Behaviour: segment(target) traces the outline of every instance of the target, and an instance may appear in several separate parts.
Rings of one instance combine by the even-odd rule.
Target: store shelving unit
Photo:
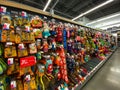
[[[73,24],[82,26],[83,27],[89,28],[93,30],[95,30],[97,30],[92,28],[85,26],[84,26],[74,21],[72,21],[68,19],[61,17],[57,15],[53,15],[48,12],[43,12],[42,10],[35,8],[25,5],[10,1],[6,1],[0,0],[0,5],[6,6],[10,7],[17,8],[32,12],[44,15],[50,17],[63,21],[68,22]],[[112,53],[107,56],[106,60],[101,61],[93,70],[89,72],[89,74],[84,78],[86,78],[84,82],[82,84],[81,82],[74,87],[75,90],[79,90],[92,78],[90,77],[94,77],[93,76],[105,63],[111,56],[114,52],[115,51],[115,49]],[[98,31],[106,33],[106,32],[99,30],[96,31]]]

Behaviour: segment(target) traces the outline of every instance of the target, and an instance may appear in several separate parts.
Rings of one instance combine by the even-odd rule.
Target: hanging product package
[[[8,28],[3,27],[3,29],[1,35],[1,42],[15,42],[15,33],[14,28],[15,27],[11,26]],[[6,25],[7,25],[7,24],[6,23]],[[6,29],[7,29],[7,30],[6,31]]]
[[[29,43],[29,48],[30,50],[29,49],[30,54],[34,54],[37,53],[37,48],[35,43],[31,43],[30,45]]]
[[[32,18],[31,22],[31,26],[34,28],[40,28],[44,25],[43,24],[42,18],[41,20],[39,16],[36,16]]]
[[[22,32],[21,28],[17,27],[16,28],[15,40],[15,43],[18,44],[22,42],[22,38],[21,34]]]
[[[9,41],[10,42],[14,42],[15,41],[15,37],[14,26],[11,26],[11,19],[9,15],[2,15],[1,20],[2,24],[1,22],[2,26],[1,38],[1,42],[5,42]]]
[[[25,44],[21,43],[23,44],[18,44],[18,57],[21,57],[28,56],[27,46],[26,48]]]
[[[23,84],[22,80],[17,80],[17,90],[24,90],[23,87],[24,89]]]
[[[7,75],[17,75],[15,74],[19,73],[19,63],[17,58],[8,58],[7,61],[8,67],[7,71]]]
[[[2,24],[7,23],[11,24],[11,19],[9,15],[4,15],[4,13],[1,17],[1,24],[4,25]]]
[[[0,79],[0,90],[6,90],[6,88],[7,84],[5,79],[7,78],[4,76],[1,78]]]
[[[35,78],[28,74],[26,74],[25,76],[24,74],[24,79],[23,84],[24,82],[23,86],[24,84],[24,90],[37,90],[37,87],[35,82]]]
[[[33,31],[36,39],[37,38],[42,38],[42,29],[33,29]]]
[[[16,47],[13,43],[13,46],[11,42],[10,43],[6,43],[6,45],[4,51],[4,57],[7,58],[12,57],[16,57],[17,56]]]
[[[4,73],[7,69],[7,65],[4,61],[4,58],[0,58],[0,75]]]
[[[40,50],[42,47],[42,39],[37,39],[36,42],[37,49]]]

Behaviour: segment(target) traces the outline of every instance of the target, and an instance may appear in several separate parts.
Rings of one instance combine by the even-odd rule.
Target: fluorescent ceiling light
[[[46,11],[47,7],[48,7],[52,0],[48,0],[48,1],[43,10],[44,11]]]
[[[71,20],[73,21],[89,13],[93,11],[98,9],[99,8],[108,4],[114,1],[115,0],[107,0],[107,1],[91,9],[85,12],[74,18]]]
[[[110,16],[107,16],[107,17],[96,20],[89,23],[86,25],[90,25],[95,23],[98,22],[109,19],[115,17],[119,16],[120,14],[120,13],[115,14]]]
[[[116,26],[116,27],[120,26],[120,22],[119,24],[108,25],[104,27],[101,27],[101,29],[105,29],[110,28]]]

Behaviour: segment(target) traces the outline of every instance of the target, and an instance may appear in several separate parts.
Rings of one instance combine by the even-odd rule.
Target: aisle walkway
[[[83,88],[82,90],[120,90],[120,47],[104,65],[95,75]]]

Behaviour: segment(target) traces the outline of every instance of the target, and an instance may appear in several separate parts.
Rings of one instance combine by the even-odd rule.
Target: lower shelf
[[[85,81],[84,82],[80,82],[76,85],[75,86],[72,90],[80,90],[86,83],[87,85],[87,83],[95,74],[106,62],[108,59],[109,61],[109,59],[116,50],[117,48],[111,52],[106,58],[107,59],[102,61],[94,68],[93,68],[85,78]]]

